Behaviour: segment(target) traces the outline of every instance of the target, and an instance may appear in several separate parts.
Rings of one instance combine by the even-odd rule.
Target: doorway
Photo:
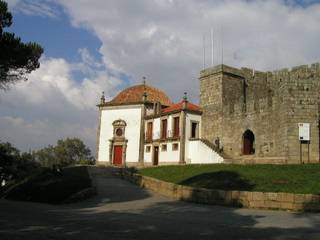
[[[116,165],[122,165],[122,146],[114,146],[114,153],[113,164]]]
[[[159,159],[159,146],[154,146],[153,157],[153,165],[156,165],[154,166],[158,165]]]
[[[243,135],[243,155],[250,155],[255,153],[254,145],[255,137],[252,131],[250,130],[246,130]]]

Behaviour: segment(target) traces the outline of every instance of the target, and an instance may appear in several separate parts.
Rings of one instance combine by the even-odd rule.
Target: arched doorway
[[[250,130],[246,130],[243,135],[243,155],[247,155],[254,154],[255,151],[254,146],[255,137],[252,131]]]

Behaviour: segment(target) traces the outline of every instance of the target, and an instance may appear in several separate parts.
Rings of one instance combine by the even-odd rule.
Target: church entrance
[[[122,146],[114,146],[114,153],[113,164],[116,165],[122,165]]]
[[[247,155],[254,154],[255,152],[254,145],[255,137],[252,131],[250,130],[246,130],[243,135],[243,155]]]

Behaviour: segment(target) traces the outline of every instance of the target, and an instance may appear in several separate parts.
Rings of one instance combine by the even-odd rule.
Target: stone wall
[[[215,190],[200,188],[195,188],[162,181],[157,179],[133,173],[125,169],[122,169],[122,177],[125,179],[142,187],[158,193],[165,196],[178,200],[207,204],[242,207],[265,209],[275,209],[299,211],[320,211],[320,195],[304,194],[280,193],[264,192],[233,191]]]
[[[300,143],[298,139],[298,122],[306,122],[311,124],[311,141],[309,147],[309,158],[308,154],[308,144],[302,145],[302,161],[319,162],[319,92],[320,68],[318,64],[296,67],[291,70],[286,69],[273,72],[260,72],[245,68],[238,69],[222,65],[200,71],[200,104],[203,110],[201,136],[213,142],[218,136],[227,156],[234,159],[248,157],[243,155],[243,133],[249,129],[255,134],[255,154],[249,157],[256,163],[262,162],[295,163],[300,162]]]

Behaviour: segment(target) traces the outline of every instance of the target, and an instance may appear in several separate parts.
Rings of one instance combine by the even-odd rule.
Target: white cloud
[[[318,44],[320,37],[318,26],[320,19],[320,4],[314,4],[303,7],[288,1],[275,0],[267,1],[227,1],[219,0],[213,1],[199,0],[151,0],[129,1],[110,0],[106,1],[96,0],[89,1],[81,0],[74,0],[60,2],[71,16],[73,25],[79,27],[84,27],[94,32],[102,42],[100,51],[104,58],[104,63],[108,66],[118,69],[133,77],[135,81],[139,81],[144,74],[149,78],[148,82],[164,89],[177,100],[185,90],[190,91],[193,99],[197,99],[198,93],[198,74],[202,66],[202,36],[206,31],[208,40],[210,28],[215,27],[215,54],[216,64],[221,62],[221,38],[223,34],[224,50],[224,63],[238,67],[244,66],[264,70],[269,70],[319,61],[320,50]],[[207,64],[209,61],[210,44],[207,40]]]
[[[104,90],[108,97],[111,92],[121,81],[110,75],[105,71],[94,70],[85,62],[72,64],[63,59],[49,58],[48,59],[44,58],[41,62],[41,67],[29,75],[29,80],[26,82],[19,83],[12,87],[12,89],[5,94],[10,98],[8,99],[15,98],[29,104],[38,105],[42,105],[48,103],[48,98],[56,101],[57,96],[80,110],[94,109],[98,99],[97,97],[101,94],[102,90]],[[84,69],[91,69],[83,71],[86,73],[91,73],[90,78],[85,78],[80,82],[73,79],[73,71],[80,71],[80,66],[82,67],[81,71]]]
[[[96,128],[95,121],[92,121],[93,125],[89,126],[76,122],[72,124],[69,122],[64,122],[56,123],[50,119],[34,120],[27,120],[20,117],[0,116],[0,120],[1,136],[0,141],[8,141],[12,143],[20,149],[26,151],[33,149],[38,149],[46,146],[50,144],[52,145],[56,143],[57,140],[69,137],[78,137],[83,140],[91,148],[93,156],[95,154],[94,149],[95,151],[96,132]],[[95,117],[94,113],[91,117]]]
[[[96,35],[102,43],[100,50],[102,61],[95,60],[86,49],[78,49],[82,60],[78,63],[70,63],[63,59],[44,58],[40,69],[31,74],[29,81],[17,84],[9,91],[0,95],[0,121],[1,137],[11,140],[24,150],[26,146],[39,147],[49,144],[64,136],[82,136],[94,150],[95,140],[95,129],[97,118],[95,105],[102,90],[107,90],[107,96],[111,97],[116,93],[115,89],[121,82],[120,77],[125,74],[133,79],[132,84],[140,82],[142,76],[146,76],[149,84],[162,88],[175,100],[178,100],[186,90],[194,101],[198,101],[198,74],[202,67],[203,49],[202,42],[203,34],[207,33],[207,65],[210,58],[209,28],[214,27],[215,39],[215,63],[221,63],[221,40],[223,35],[224,49],[224,63],[238,67],[252,67],[263,70],[269,70],[320,61],[320,50],[318,46],[320,39],[318,28],[320,20],[320,3],[303,6],[294,4],[294,1],[270,0],[245,1],[207,0],[140,0],[136,1],[116,0],[73,0],[63,1],[42,0],[38,2],[23,0],[9,0],[10,8],[29,14],[52,17],[59,16],[56,6],[58,1],[64,7],[73,26],[88,29]],[[81,75],[81,82],[74,78],[75,71]]]
[[[30,74],[28,82],[20,82],[12,86],[10,90],[6,92],[2,92],[0,96],[0,122],[1,136],[0,141],[9,141],[16,145],[20,149],[25,150],[44,147],[49,144],[54,144],[59,139],[67,137],[80,137],[94,151],[95,147],[98,112],[96,105],[99,101],[102,92],[104,90],[108,99],[121,81],[111,75],[104,69],[94,69],[91,65],[96,66],[94,58],[90,57],[90,53],[83,48],[80,52],[85,52],[86,56],[81,63],[68,63],[65,59],[47,58],[44,57],[41,61],[41,67]],[[74,78],[74,72],[80,70],[73,66],[83,66],[84,68],[91,69],[90,74],[86,74],[84,78],[80,80]],[[87,58],[91,59],[88,63]]]

